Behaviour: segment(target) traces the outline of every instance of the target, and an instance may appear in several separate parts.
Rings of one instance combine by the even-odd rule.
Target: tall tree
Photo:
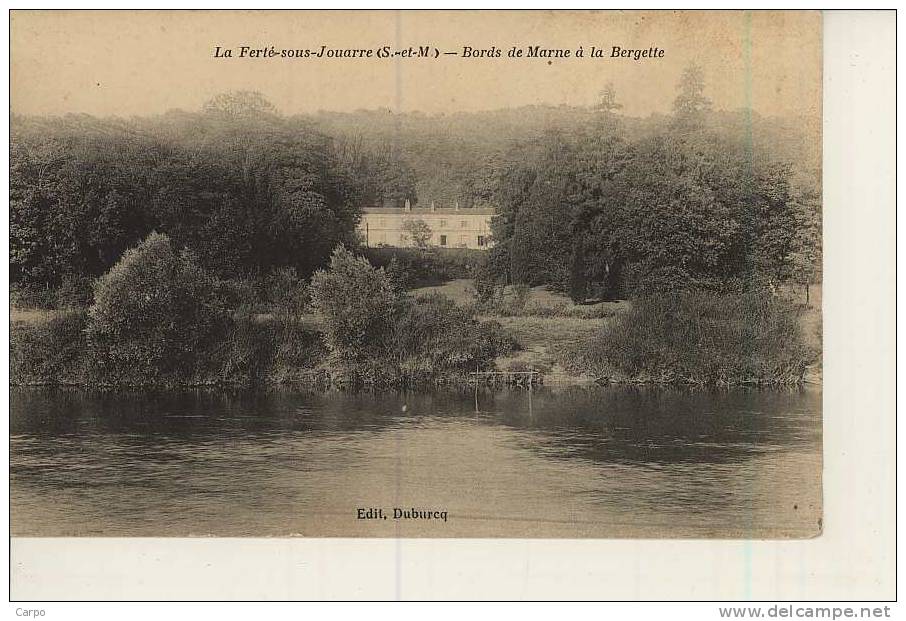
[[[674,115],[674,123],[676,127],[687,130],[698,129],[703,125],[705,114],[711,110],[711,100],[704,96],[705,86],[704,72],[700,66],[694,64],[684,69],[678,84],[678,93],[673,105]]]
[[[305,276],[324,264],[337,243],[352,241],[359,211],[353,174],[338,163],[330,138],[306,123],[269,114],[229,116],[209,113],[178,113],[156,118],[125,121],[74,115],[57,119],[14,119],[11,146],[11,270],[14,283],[56,286],[68,277],[96,277],[110,268],[123,252],[154,230],[167,234],[177,249],[191,248],[202,267],[222,277],[254,274],[289,265]]]
[[[432,234],[432,230],[428,224],[422,219],[408,219],[402,225],[402,229],[406,234],[416,248],[423,249],[427,248],[431,239]]]

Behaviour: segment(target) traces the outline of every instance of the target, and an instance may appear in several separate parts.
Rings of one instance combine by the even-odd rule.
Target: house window
[[[440,235],[440,245],[442,246],[446,246],[447,244],[447,236],[445,235]]]
[[[467,221],[463,220],[462,222],[461,220],[461,228],[467,228]]]
[[[486,237],[480,234],[477,238],[477,246],[482,247],[486,245]]]
[[[467,246],[467,238],[464,234],[459,237],[459,244],[462,248]]]
[[[439,222],[439,226],[442,227],[446,227],[447,225],[447,223],[445,219],[441,219]]]

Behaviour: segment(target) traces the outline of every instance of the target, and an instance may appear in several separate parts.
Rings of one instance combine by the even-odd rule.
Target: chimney
[[[408,212],[411,211],[411,206],[409,198],[408,197],[405,201],[404,209]]]
[[[455,202],[454,210],[456,211],[460,211],[459,210],[458,198]]]
[[[431,210],[432,212],[436,211],[435,204],[435,203],[432,199],[431,204]]]

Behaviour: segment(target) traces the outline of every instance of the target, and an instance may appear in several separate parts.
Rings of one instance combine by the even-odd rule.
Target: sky
[[[11,22],[11,112],[29,114],[153,115],[172,109],[197,110],[214,94],[236,90],[259,90],[284,114],[383,108],[434,114],[488,110],[535,104],[588,106],[594,104],[603,85],[613,83],[624,114],[636,116],[670,112],[680,73],[692,62],[703,68],[708,96],[716,109],[749,108],[765,116],[821,116],[821,16],[818,12],[729,11],[725,12],[453,11],[301,11],[13,11]],[[375,49],[388,44],[396,49],[424,45],[444,51],[462,51],[462,47],[501,49],[502,58],[465,58],[454,56],[426,59],[394,58],[332,59],[235,58],[242,45],[254,48],[298,49],[337,48]],[[583,46],[584,58],[507,58],[507,49],[534,46],[572,50]],[[613,45],[634,49],[664,49],[663,58],[637,60],[608,57]],[[217,47],[233,49],[234,58],[214,58]],[[589,58],[591,46],[606,49],[607,58]]]

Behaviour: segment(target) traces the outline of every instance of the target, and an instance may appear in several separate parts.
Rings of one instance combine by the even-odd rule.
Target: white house
[[[429,245],[440,247],[486,249],[490,247],[490,222],[495,213],[493,208],[481,208],[461,209],[457,206],[453,208],[436,208],[433,203],[427,208],[411,207],[408,199],[404,208],[365,208],[359,226],[359,231],[367,247],[389,246],[398,247],[413,247],[414,243],[404,226],[407,221],[421,220],[430,228],[431,234]]]

